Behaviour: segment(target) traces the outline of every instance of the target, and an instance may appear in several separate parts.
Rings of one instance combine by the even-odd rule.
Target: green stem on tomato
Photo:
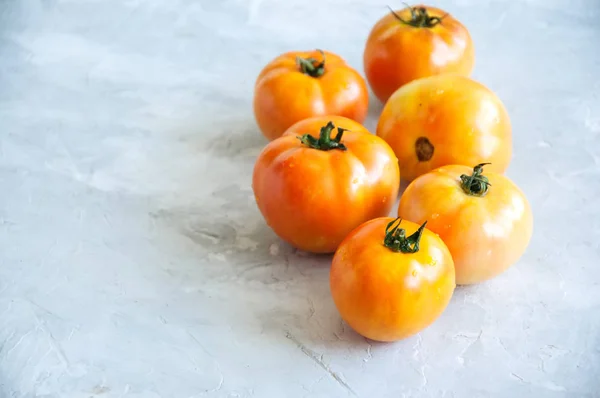
[[[411,20],[406,20],[403,18],[390,7],[388,7],[395,18],[403,24],[418,28],[432,28],[441,23],[447,14],[441,17],[433,16],[430,15],[425,7],[412,7],[405,3],[403,3],[407,6],[411,13]]]
[[[395,252],[399,252],[407,254],[410,253],[415,253],[419,251],[420,240],[424,229],[428,221],[425,221],[411,236],[406,236],[406,231],[399,227],[402,221],[401,217],[396,219],[387,224],[385,232],[384,246]]]
[[[483,175],[483,166],[491,164],[489,163],[482,163],[477,165],[473,169],[473,173],[469,176],[465,174],[460,176],[461,183],[461,187],[465,193],[469,195],[478,197],[482,197],[486,195],[491,185],[487,177]]]
[[[325,54],[322,50],[316,49],[322,56],[321,62],[316,59],[311,57],[307,58],[297,57],[296,60],[299,66],[301,72],[315,78],[319,77],[323,75],[325,71],[325,64],[326,58]]]
[[[348,149],[341,141],[344,132],[349,130],[337,126],[337,133],[335,137],[331,139],[331,134],[335,127],[331,121],[320,129],[319,139],[309,134],[305,134],[297,138],[303,143],[311,148],[326,151],[334,149],[338,149],[344,151]]]

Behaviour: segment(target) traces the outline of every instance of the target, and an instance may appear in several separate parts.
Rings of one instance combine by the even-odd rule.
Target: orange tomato
[[[368,91],[365,80],[339,56],[332,53],[318,50],[307,52],[287,52],[277,57],[265,66],[258,77],[255,85],[253,107],[257,123],[264,136],[270,140],[280,137],[291,125],[306,118],[333,114],[346,117],[362,123],[366,117],[368,108]]]
[[[353,229],[369,219],[389,214],[398,195],[399,173],[396,157],[390,147],[377,136],[371,134],[361,125],[347,118],[335,116],[309,118],[294,125],[281,137],[270,142],[258,157],[253,174],[253,190],[258,207],[268,224],[281,239],[302,250],[317,253],[333,253],[345,236]]]
[[[377,135],[383,138],[391,146],[398,157],[403,178],[410,181],[418,176],[441,166],[452,164],[472,165],[481,162],[491,163],[489,171],[504,173],[509,164],[512,156],[512,132],[509,116],[503,104],[495,94],[483,85],[467,77],[455,75],[439,75],[413,81],[396,91],[384,107],[377,126]]]
[[[420,5],[392,12],[378,21],[372,29],[367,41],[363,57],[364,67],[369,84],[375,94],[382,102],[386,101],[396,89],[413,80],[434,75],[449,73],[469,76],[472,71],[475,59],[473,42],[466,27],[442,9]]]
[[[417,223],[428,219],[428,228],[439,235],[446,244],[452,254],[456,270],[456,280],[458,284],[471,284],[485,281],[502,273],[519,259],[528,245],[532,235],[533,219],[530,205],[521,190],[506,176],[495,173],[483,173],[483,165],[481,164],[472,169],[466,166],[452,165],[439,168],[416,179],[409,185],[402,196],[399,204],[398,215],[403,218]]]
[[[439,237],[425,227],[425,223],[420,226],[410,221],[381,217],[360,225],[342,242],[334,256],[330,272],[330,286],[334,302],[343,319],[357,332],[370,339],[380,341],[394,341],[413,335],[433,323],[447,307],[455,288],[455,277],[453,261],[448,249]]]

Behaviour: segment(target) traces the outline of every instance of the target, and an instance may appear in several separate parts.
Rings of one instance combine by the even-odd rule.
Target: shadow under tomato
[[[208,142],[207,147],[211,154],[221,157],[234,160],[241,158],[250,158],[255,159],[260,152],[269,142],[260,132],[253,122],[248,126],[243,122],[236,123],[234,120],[229,128],[225,130],[221,136],[214,138]]]
[[[231,160],[235,163],[242,161],[253,160],[269,141],[263,136],[251,115],[243,115],[241,116],[217,116],[211,120],[202,119],[188,121],[177,129],[177,134],[179,142],[187,145],[190,151],[206,153],[213,157]]]
[[[362,123],[371,133],[376,134],[376,130],[377,124],[384,106],[375,96],[371,93],[369,100],[369,106],[367,115],[366,120]]]
[[[375,95],[374,93],[370,92],[369,102],[368,115],[373,118],[378,119],[385,105],[385,104],[380,101]]]
[[[399,189],[398,198],[400,198],[410,183],[410,182],[404,179],[401,179],[400,181],[400,185]]]

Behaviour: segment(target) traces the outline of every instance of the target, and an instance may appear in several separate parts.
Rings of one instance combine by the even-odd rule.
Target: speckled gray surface
[[[341,323],[328,292],[328,258],[302,255],[279,241],[264,224],[254,203],[250,183],[253,161],[264,143],[250,113],[254,78],[262,66],[281,51],[320,47],[340,53],[360,71],[363,43],[372,24],[386,11],[386,1],[226,0],[4,0],[0,2],[0,398],[281,397],[596,397],[600,396],[600,202],[600,4],[596,0],[460,1],[434,3],[450,11],[470,28],[478,51],[474,77],[495,90],[508,107],[514,127],[514,158],[508,173],[527,193],[535,213],[535,233],[527,253],[511,271],[484,285],[458,289],[447,311],[434,325],[413,338],[390,345],[367,342]],[[373,101],[367,126],[373,129],[380,106]]]

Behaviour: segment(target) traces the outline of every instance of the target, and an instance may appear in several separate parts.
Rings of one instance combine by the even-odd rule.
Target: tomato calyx
[[[491,185],[487,177],[483,175],[483,166],[491,164],[489,163],[480,163],[474,167],[472,175],[468,176],[465,173],[460,176],[461,183],[461,187],[466,194],[473,196],[482,197],[486,195]]]
[[[325,64],[326,58],[325,54],[322,50],[318,49],[317,50],[322,56],[322,60],[320,61],[312,57],[307,58],[297,57],[296,60],[301,72],[315,78],[319,77],[323,75],[325,71]]]
[[[441,17],[434,16],[430,16],[426,8],[424,7],[412,7],[405,3],[403,3],[407,6],[411,13],[411,20],[406,20],[403,18],[390,7],[388,7],[395,18],[403,24],[418,28],[432,28],[441,23],[447,14]]]
[[[420,240],[424,229],[428,221],[425,221],[411,236],[406,236],[406,231],[399,226],[403,220],[399,217],[387,224],[385,232],[384,246],[395,252],[399,252],[407,254],[416,253],[419,251]]]
[[[331,134],[335,126],[330,120],[325,126],[321,127],[319,137],[318,139],[309,134],[305,134],[297,137],[301,142],[311,148],[326,151],[337,149],[344,151],[348,150],[344,144],[340,142],[344,132],[350,130],[339,127],[337,127],[337,133],[335,137],[331,139]]]

